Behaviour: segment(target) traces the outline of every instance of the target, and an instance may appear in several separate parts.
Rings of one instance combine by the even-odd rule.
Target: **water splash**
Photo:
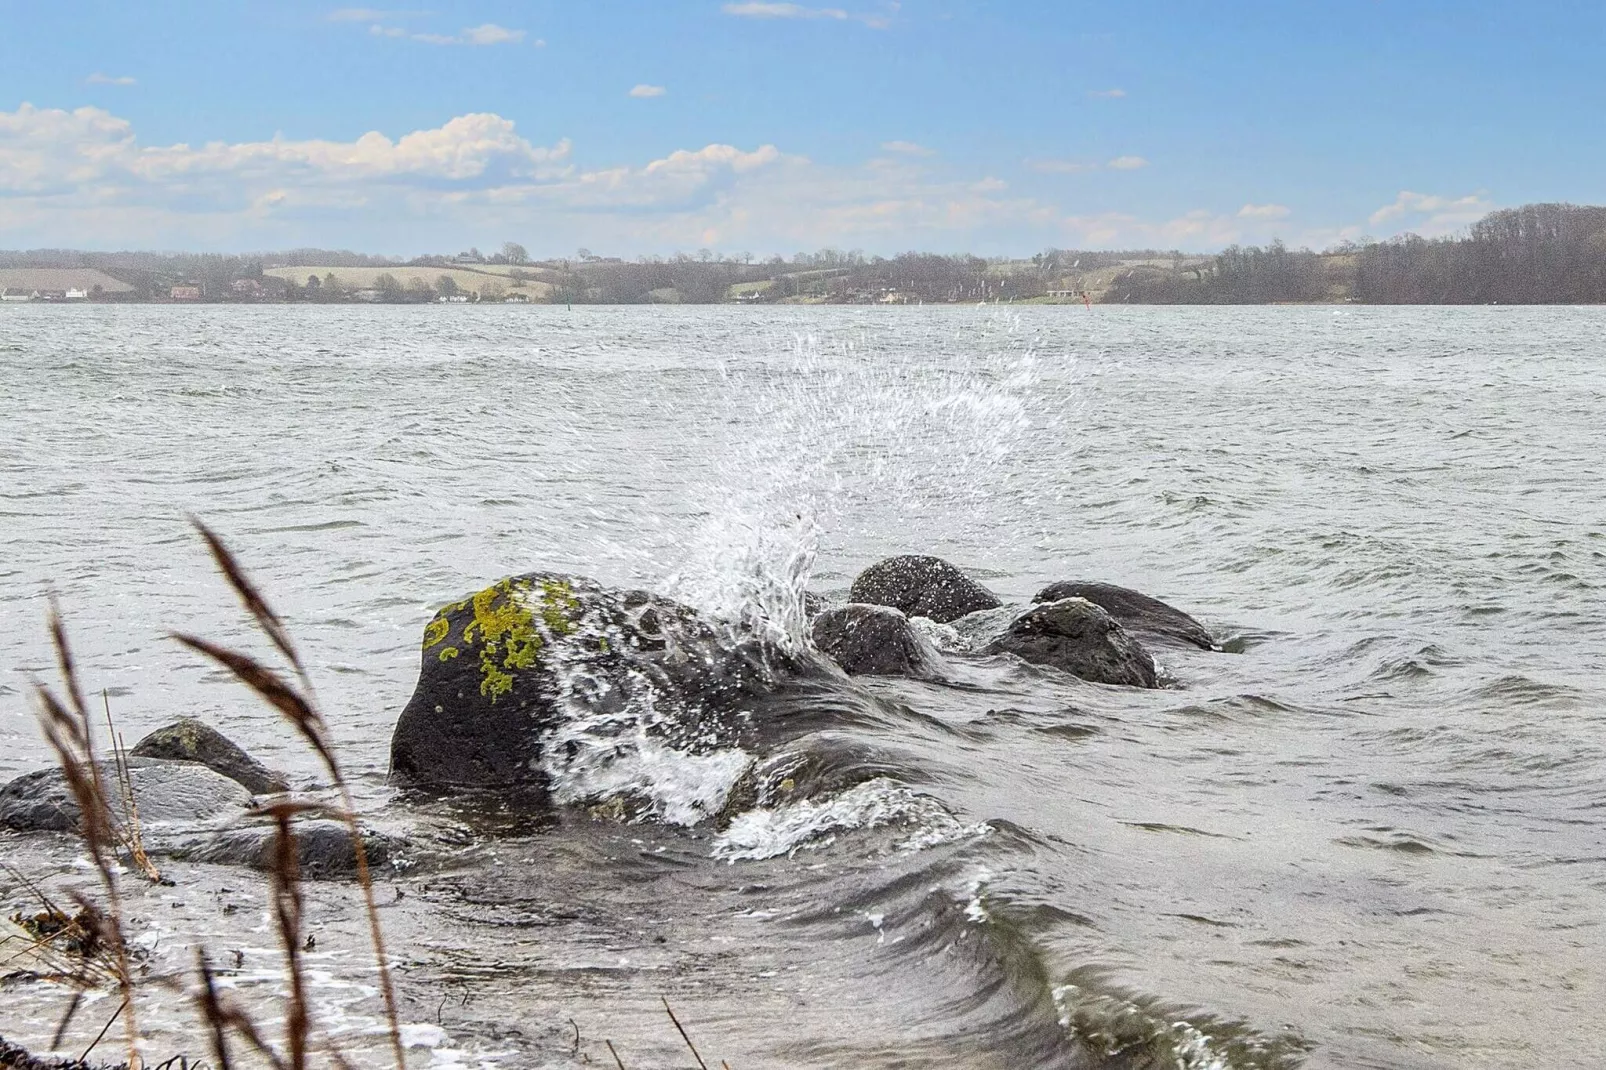
[[[887,553],[909,550],[910,531],[940,513],[950,538],[956,529],[996,526],[1006,511],[996,506],[1016,475],[1008,461],[1035,428],[1054,421],[1055,414],[1033,411],[1041,371],[1035,346],[1015,317],[992,316],[983,335],[991,345],[974,351],[962,366],[938,367],[925,352],[887,350],[861,338],[794,336],[783,360],[721,365],[718,447],[707,463],[711,474],[690,487],[691,499],[702,503],[693,525],[680,533],[663,589],[704,611],[781,645],[794,648],[807,645],[804,597],[818,555],[863,543]],[[892,530],[868,521],[871,516],[894,517]]]
[[[704,455],[677,455],[662,483],[682,487],[687,510],[647,518],[658,534],[647,561],[635,569],[655,590],[695,608],[727,629],[730,643],[752,642],[793,655],[810,648],[806,595],[820,552],[861,540],[885,554],[911,550],[909,531],[939,512],[950,537],[966,523],[995,529],[1002,514],[995,501],[1016,475],[1009,459],[1046,415],[1033,411],[1040,371],[1036,350],[1017,319],[993,316],[982,334],[988,345],[973,351],[962,365],[941,366],[922,351],[899,351],[868,343],[863,337],[794,336],[769,359],[720,362],[719,395],[694,441],[706,443]],[[639,676],[609,684],[615,691],[599,703],[596,681],[577,667],[560,672],[569,719],[547,738],[545,761],[558,801],[572,803],[630,796],[654,819],[692,825],[717,813],[753,758],[719,739],[667,742],[665,728],[688,712],[679,696],[658,695],[655,681]],[[828,840],[831,830],[907,821],[939,841],[954,830],[929,811],[937,805],[896,787],[863,785],[834,799],[745,815],[721,840],[721,858],[760,858]],[[896,529],[872,528],[866,517],[887,515],[890,500]]]

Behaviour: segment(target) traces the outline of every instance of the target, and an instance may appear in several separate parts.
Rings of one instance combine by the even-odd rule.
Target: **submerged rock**
[[[1033,606],[1012,616],[998,634],[981,649],[984,654],[1011,653],[1031,663],[1052,666],[1092,682],[1147,688],[1159,686],[1152,656],[1106,610],[1082,598],[1066,598]],[[989,613],[983,623],[996,624],[1001,614]],[[957,624],[961,631],[974,630],[974,621],[969,628]]]
[[[1002,604],[999,598],[947,561],[932,556],[904,555],[883,560],[865,569],[855,580],[850,591],[850,602],[894,607],[909,617],[923,616],[940,623],[949,623],[969,613],[998,607]]]
[[[1161,601],[1133,590],[1109,584],[1087,581],[1062,581],[1043,588],[1032,600],[1037,603],[1051,602],[1066,598],[1082,598],[1104,609],[1130,632],[1169,642],[1178,642],[1208,649],[1219,649],[1208,630],[1191,616]]]
[[[542,756],[549,732],[578,718],[627,720],[650,709],[653,726],[671,745],[708,746],[728,728],[724,714],[740,713],[783,680],[821,667],[759,641],[737,641],[688,607],[644,592],[607,588],[585,578],[538,572],[505,579],[440,610],[425,628],[420,675],[413,696],[400,715],[391,742],[391,773],[406,785],[435,790],[480,789],[541,791],[547,785]]]
[[[356,856],[349,827],[343,821],[327,818],[303,818],[293,823],[300,876],[305,879],[342,879],[357,875]],[[277,848],[275,825],[262,823],[224,829],[203,839],[170,849],[166,853],[183,861],[241,866],[266,871],[274,868]],[[371,873],[399,859],[400,843],[391,837],[369,830],[362,830],[364,851]]]
[[[290,787],[282,775],[270,770],[214,728],[194,718],[187,717],[147,734],[128,752],[132,756],[198,763],[237,782],[254,794],[271,794],[287,791]]]
[[[885,606],[856,603],[825,610],[814,618],[812,635],[815,646],[850,675],[875,675],[932,678],[940,675],[941,657],[937,650],[900,610]]]
[[[251,794],[241,785],[200,764],[130,756],[125,763],[134,804],[142,830],[169,824],[191,825],[241,813],[251,803]],[[80,810],[63,772],[57,767],[20,775],[0,789],[0,825],[22,831],[77,831],[80,826]],[[113,761],[101,761],[100,772],[114,821],[123,826],[129,814]]]

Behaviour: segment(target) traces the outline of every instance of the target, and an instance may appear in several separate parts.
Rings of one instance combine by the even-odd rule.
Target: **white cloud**
[[[1119,88],[1109,88],[1111,89],[1089,91],[1089,96],[1098,99],[1119,99],[1124,98],[1128,95],[1126,90]]]
[[[722,9],[726,14],[741,17],[777,19],[813,19],[822,18],[846,21],[850,16],[845,10],[836,8],[810,8],[791,2],[733,2],[724,4]]]
[[[511,29],[491,22],[465,28],[456,34],[413,31],[396,25],[387,25],[380,21],[372,21],[368,32],[375,37],[410,40],[421,43],[440,46],[491,46],[503,44],[520,44],[528,37],[528,31],[520,29]],[[408,15],[401,12],[391,13],[361,9],[348,9],[335,13],[342,16],[341,21],[358,21],[357,16],[394,17]],[[545,41],[541,39],[531,41],[532,47],[544,47]]]
[[[1428,195],[1406,190],[1400,192],[1393,202],[1380,208],[1368,218],[1372,226],[1388,225],[1411,230],[1426,236],[1437,236],[1453,232],[1481,218],[1495,208],[1494,203],[1481,193],[1455,197]]]
[[[629,91],[628,95],[633,98],[644,99],[666,96],[667,91],[666,87],[642,83],[635,86]]]
[[[1237,213],[1237,217],[1241,219],[1266,220],[1276,220],[1286,218],[1291,214],[1291,210],[1285,206],[1277,204],[1260,204],[1246,203]]]
[[[527,35],[527,31],[520,29],[511,29],[492,23],[485,23],[478,26],[467,28],[462,31],[462,36],[466,44],[480,46],[521,43]]]
[[[0,115],[0,231],[14,244],[185,247],[229,249],[324,245],[407,253],[536,234],[548,249],[585,245],[629,254],[701,247],[788,252],[828,245],[891,252],[911,248],[964,248],[1001,252],[1056,245],[1204,249],[1269,238],[1269,218],[1200,211],[1158,220],[1117,212],[1077,216],[1049,199],[1014,192],[1004,179],[960,162],[948,166],[904,153],[880,152],[852,165],[821,164],[771,145],[706,144],[639,161],[576,162],[569,142],[535,145],[502,115],[461,115],[434,127],[393,135],[375,131],[345,140],[286,137],[198,144],[144,145],[128,121],[100,108],[48,109],[25,105]]]
[[[391,18],[403,17],[408,13],[396,11],[390,11],[368,8],[342,8],[331,11],[326,17],[328,21],[337,22],[373,22]]]
[[[129,123],[98,108],[40,109],[24,103],[16,112],[0,112],[0,194],[46,194],[77,189],[120,190],[130,195],[155,195],[164,187],[182,186],[185,194],[230,200],[229,189],[239,187],[242,195],[256,183],[315,185],[381,181],[463,181],[487,176],[536,177],[562,169],[570,148],[566,140],[551,147],[535,146],[516,133],[512,122],[491,113],[459,116],[434,129],[415,131],[394,141],[375,131],[348,142],[275,138],[270,141],[139,146]]]
[[[87,84],[98,85],[123,86],[132,86],[137,84],[137,80],[130,76],[111,76],[101,72],[97,72],[90,75],[86,80]]]
[[[759,19],[776,19],[854,21],[875,29],[887,29],[901,6],[895,1],[886,5],[887,14],[852,13],[842,8],[830,7],[811,7],[791,2],[765,2],[761,0],[745,0],[745,2],[730,2],[723,4],[722,10],[726,15]]]
[[[1026,161],[1027,166],[1034,170],[1042,173],[1059,174],[1071,174],[1084,173],[1099,169],[1098,163],[1066,159],[1040,159]]]
[[[1061,159],[1049,158],[1026,160],[1025,165],[1034,171],[1051,174],[1078,174],[1096,171],[1106,168],[1121,171],[1141,169],[1148,166],[1148,161],[1143,157],[1132,155],[1123,155],[1111,159],[1104,163],[1083,159]]]
[[[935,155],[935,150],[911,141],[903,140],[893,140],[880,143],[880,148],[884,151],[904,155],[926,157]]]

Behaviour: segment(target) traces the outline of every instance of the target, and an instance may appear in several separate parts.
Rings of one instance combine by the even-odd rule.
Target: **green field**
[[[321,280],[331,273],[341,286],[350,289],[373,289],[379,276],[389,274],[405,288],[418,278],[433,289],[441,276],[451,277],[460,290],[477,293],[488,284],[505,292],[522,292],[534,299],[544,298],[552,289],[547,283],[535,281],[516,283],[505,274],[513,269],[499,266],[485,268],[392,266],[388,267],[332,267],[305,265],[267,268],[264,275],[290,279],[304,285],[309,276],[315,275]],[[527,269],[533,276],[539,269]]]

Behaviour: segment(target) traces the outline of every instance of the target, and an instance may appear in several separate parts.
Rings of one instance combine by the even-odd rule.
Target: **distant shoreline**
[[[888,258],[830,249],[759,261],[747,254],[720,257],[709,251],[628,261],[581,251],[576,258],[532,261],[516,242],[488,257],[473,249],[453,257],[427,256],[408,261],[313,249],[257,255],[95,253],[55,250],[0,254],[0,301],[11,303],[98,301],[177,304],[444,304],[493,303],[636,305],[1160,304],[1165,305],[1590,305],[1606,303],[1606,207],[1542,204],[1492,212],[1461,236],[1431,239],[1408,235],[1381,242],[1344,243],[1321,252],[1288,248],[1277,240],[1264,247],[1230,246],[1211,256],[1159,250],[1079,251],[1050,248],[1027,259],[908,253]]]

